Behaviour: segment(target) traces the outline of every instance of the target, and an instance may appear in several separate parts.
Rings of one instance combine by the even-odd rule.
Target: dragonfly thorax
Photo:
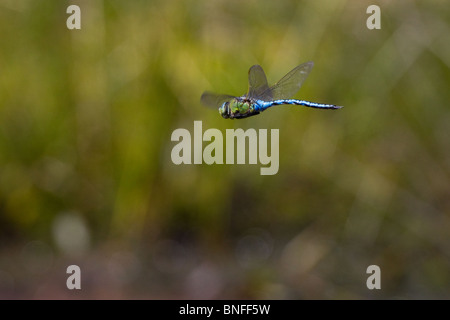
[[[219,112],[223,118],[232,118],[230,119],[239,118],[244,118],[261,113],[255,109],[255,103],[249,99],[240,97],[241,98],[235,98],[222,104],[219,108]]]

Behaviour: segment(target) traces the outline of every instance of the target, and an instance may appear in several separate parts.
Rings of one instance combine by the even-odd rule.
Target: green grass
[[[11,297],[39,297],[38,285],[52,281],[51,274],[59,271],[71,254],[61,249],[54,237],[55,219],[67,212],[81,217],[90,237],[90,245],[75,259],[92,270],[114,264],[126,280],[112,283],[123,296],[168,297],[203,297],[195,290],[196,272],[212,276],[218,288],[204,297],[246,298],[449,298],[450,258],[448,252],[450,217],[449,85],[450,81],[450,10],[444,3],[429,5],[417,2],[381,3],[382,30],[367,30],[365,11],[370,2],[308,1],[81,1],[82,30],[66,29],[66,4],[59,1],[0,1],[0,272],[15,280]],[[203,128],[280,128],[280,169],[276,176],[259,176],[259,165],[175,166],[170,160],[172,130],[182,127],[192,130],[194,120],[203,120]],[[200,94],[206,90],[241,95],[247,90],[247,71],[252,64],[262,64],[271,84],[298,64],[311,60],[316,64],[296,98],[345,106],[338,112],[294,107],[274,108],[257,117],[231,122],[199,104]],[[34,240],[43,242],[54,259],[40,278],[14,267],[23,265],[23,245]],[[383,288],[378,295],[365,289],[366,269],[371,263],[381,266]]]

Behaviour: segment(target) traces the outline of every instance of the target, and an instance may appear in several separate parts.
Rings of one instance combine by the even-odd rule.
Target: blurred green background
[[[200,299],[380,299],[450,298],[450,69],[450,8],[447,2],[397,1],[240,1],[234,0],[192,1],[66,1],[0,0],[0,299],[87,298]],[[203,120],[203,129],[264,128],[280,130],[280,170],[275,176],[260,176],[259,165],[174,165],[169,157],[175,143],[170,138],[173,130],[184,127],[193,133],[194,120]],[[240,95],[247,91],[247,69],[254,64],[262,64],[272,84],[298,64],[311,60],[316,64],[296,98],[345,106],[344,110],[328,111],[297,107],[278,107],[252,118],[230,121],[198,103],[203,90]],[[72,292],[66,288],[66,267],[73,264],[81,266],[82,290]],[[381,267],[382,290],[368,290],[366,268],[374,264]],[[373,3],[381,7],[381,30],[368,30],[366,8]],[[67,30],[68,4],[80,5],[82,30]]]

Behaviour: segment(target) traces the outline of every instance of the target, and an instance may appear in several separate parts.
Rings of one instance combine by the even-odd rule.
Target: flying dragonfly
[[[282,105],[298,105],[315,108],[324,109],[339,109],[343,107],[341,106],[311,102],[303,100],[291,99],[299,90],[301,86],[313,67],[314,63],[310,61],[296,67],[287,74],[273,86],[269,87],[265,73],[260,65],[254,65],[249,69],[248,76],[248,80],[249,84],[248,91],[245,95],[239,97],[225,94],[217,94],[209,92],[204,92],[201,97],[201,101],[204,105],[217,108],[224,119],[241,119],[256,115],[273,106]]]

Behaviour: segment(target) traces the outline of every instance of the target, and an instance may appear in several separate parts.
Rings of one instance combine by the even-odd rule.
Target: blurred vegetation
[[[450,8],[444,0],[427,3],[416,1],[377,1],[381,9],[381,30],[366,29],[368,1],[161,1],[72,1],[81,7],[82,30],[67,30],[67,1],[0,0],[0,298],[204,298],[309,299],[450,298],[450,109]],[[276,176],[259,176],[259,165],[174,165],[171,160],[171,132],[177,128],[186,128],[193,133],[193,120],[203,120],[203,130],[210,128],[280,128],[280,169]],[[338,111],[322,111],[308,108],[280,107],[241,121],[223,120],[216,111],[201,107],[198,99],[204,90],[240,95],[247,90],[247,69],[254,64],[262,64],[272,84],[294,67],[311,59],[316,65],[296,98],[346,106]],[[74,263],[82,268],[82,291],[74,293],[65,288],[66,267]],[[366,268],[374,263],[382,269],[382,291],[366,289]]]

